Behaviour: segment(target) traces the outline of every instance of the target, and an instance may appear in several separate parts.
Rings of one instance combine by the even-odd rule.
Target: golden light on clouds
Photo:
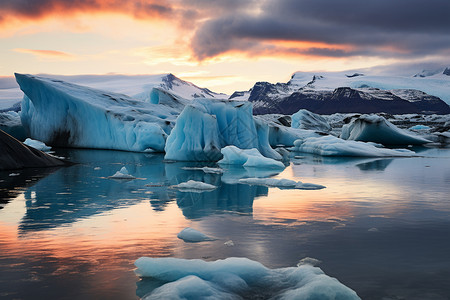
[[[27,49],[15,48],[17,49],[13,49],[13,51],[21,53],[31,54],[37,56],[41,58],[47,58],[65,60],[73,60],[76,58],[75,55],[68,53],[60,51],[50,50],[29,49]]]

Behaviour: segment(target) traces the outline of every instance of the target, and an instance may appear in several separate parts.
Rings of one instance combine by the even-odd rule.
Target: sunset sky
[[[172,73],[181,78],[220,92],[248,89],[257,81],[286,82],[294,71],[335,71],[393,65],[401,70],[408,66],[445,66],[450,64],[450,1],[442,0],[223,0],[1,0],[0,5],[0,76],[11,76],[14,72],[58,74],[147,74]]]

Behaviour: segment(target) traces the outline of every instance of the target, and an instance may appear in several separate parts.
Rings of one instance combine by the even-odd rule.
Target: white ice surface
[[[156,258],[142,257],[135,261],[136,268],[136,274],[141,277],[150,277],[167,283],[155,289],[142,299],[241,299],[245,296],[251,296],[257,299],[294,299],[303,300],[322,299],[347,300],[360,299],[355,292],[341,283],[337,279],[327,276],[320,268],[307,264],[303,264],[299,266],[275,269],[270,269],[257,262],[244,258],[230,258],[209,262],[197,259],[191,260],[172,258]]]
[[[287,179],[265,178],[244,178],[239,180],[239,183],[254,185],[262,185],[270,187],[275,187],[289,189],[297,189],[316,190],[325,188],[325,186],[316,184],[308,183],[302,183],[301,181],[295,182],[297,181]]]
[[[209,241],[214,240],[203,233],[199,231],[189,227],[187,227],[178,233],[177,237],[182,240],[186,242],[197,243],[195,242]]]
[[[217,187],[213,185],[198,181],[190,180],[189,181],[177,184],[171,187],[181,190],[179,191],[199,192],[206,191],[210,191],[216,189]]]
[[[345,124],[342,129],[341,136],[342,139],[359,141],[380,143],[386,145],[413,145],[429,143],[430,141],[405,130],[399,128],[394,125],[381,116],[373,115],[363,115],[352,120],[349,124]]]
[[[345,140],[329,135],[331,136],[315,137],[303,139],[300,139],[294,142],[294,151],[316,154],[324,156],[351,156],[374,157],[405,157],[416,156],[415,152],[405,149],[391,149],[378,147],[371,143],[360,142],[360,141]]]
[[[222,148],[221,152],[223,155],[223,159],[218,162],[219,164],[224,165],[237,165],[245,167],[267,168],[280,169],[284,169],[285,167],[283,163],[279,161],[270,158],[264,157],[256,148],[250,149],[241,149],[235,146],[229,146]]]
[[[181,169],[188,170],[197,170],[205,172],[203,173],[214,174],[222,174],[224,172],[223,169],[219,168],[203,167],[184,167]]]
[[[40,141],[28,138],[24,141],[24,145],[25,144],[36,149],[46,152],[51,150],[51,147],[48,146],[44,143]]]

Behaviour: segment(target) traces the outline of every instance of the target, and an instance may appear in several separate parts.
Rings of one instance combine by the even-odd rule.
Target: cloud
[[[260,13],[256,14],[246,13],[237,13],[218,16],[205,21],[196,31],[191,43],[195,57],[200,60],[216,56],[229,51],[239,51],[258,54],[258,50],[269,43],[276,45],[278,41],[299,41],[318,42],[333,45],[351,47],[353,51],[345,51],[339,48],[312,48],[308,50],[300,49],[278,49],[284,52],[297,52],[302,55],[306,54],[328,56],[382,55],[396,57],[428,55],[445,51],[450,47],[450,2],[446,0],[433,0],[425,2],[420,0],[369,0],[365,1],[355,0],[267,0],[259,7]]]
[[[68,53],[59,51],[51,50],[43,50],[31,49],[15,48],[17,49],[12,49],[16,52],[31,54],[35,55],[39,57],[50,58],[55,58],[65,60],[71,60],[75,58],[75,55]]]

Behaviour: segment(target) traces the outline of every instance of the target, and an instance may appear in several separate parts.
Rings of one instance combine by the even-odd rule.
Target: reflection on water
[[[450,289],[445,281],[450,273],[450,263],[447,258],[450,251],[450,187],[450,149],[425,149],[418,158],[361,159],[351,158],[326,158],[303,154],[293,159],[293,163],[280,174],[249,168],[227,168],[223,174],[207,174],[200,170],[187,170],[183,167],[218,167],[214,164],[194,163],[164,163],[162,155],[92,150],[60,150],[57,154],[80,163],[71,167],[37,173],[22,172],[19,177],[2,176],[0,195],[4,207],[0,212],[0,298],[41,298],[58,299],[91,298],[134,299],[136,293],[140,298],[162,283],[147,280],[137,280],[133,273],[133,261],[141,256],[168,256],[212,260],[235,256],[242,256],[259,261],[271,268],[293,266],[302,258],[308,256],[323,260],[322,269],[356,291],[364,299],[444,299],[450,297]],[[325,189],[316,191],[290,190],[238,184],[239,178],[272,176],[325,185]],[[187,244],[175,237],[187,225],[217,239],[196,244]],[[218,186],[215,190],[201,193],[183,192],[170,187],[189,180],[201,181]],[[107,179],[124,165],[138,179],[129,181]],[[227,240],[233,240],[235,246],[223,245]]]

